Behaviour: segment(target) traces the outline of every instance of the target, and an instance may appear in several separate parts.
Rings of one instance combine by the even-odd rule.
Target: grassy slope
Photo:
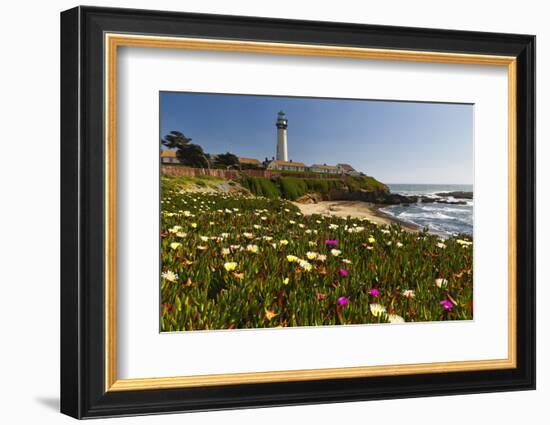
[[[241,184],[257,196],[264,196],[271,199],[275,199],[281,197],[285,199],[294,200],[308,193],[314,192],[323,195],[335,190],[339,190],[348,189],[352,191],[387,191],[388,187],[371,176],[348,176],[341,178],[315,178],[293,177],[287,175],[276,179],[271,179],[260,177],[243,176],[241,180]]]

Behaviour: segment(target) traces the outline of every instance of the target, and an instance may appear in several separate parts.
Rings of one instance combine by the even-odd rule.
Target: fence
[[[267,170],[248,169],[240,170],[228,169],[230,170],[217,169],[195,168],[177,165],[161,165],[161,173],[176,176],[192,177],[207,176],[230,180],[238,178],[242,174],[255,177],[264,177],[268,178],[280,176],[280,173]]]

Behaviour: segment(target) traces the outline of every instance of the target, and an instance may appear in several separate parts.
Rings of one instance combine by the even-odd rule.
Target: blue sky
[[[209,153],[231,152],[239,156],[252,157],[261,160],[275,156],[277,111],[284,110],[288,120],[288,158],[309,165],[316,163],[349,163],[357,169],[386,183],[473,184],[473,105],[289,97],[160,92],[160,137],[172,130],[179,130]]]

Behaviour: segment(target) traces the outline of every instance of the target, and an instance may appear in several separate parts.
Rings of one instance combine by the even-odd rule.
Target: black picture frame
[[[535,389],[535,36],[527,35],[458,31],[230,16],[89,7],[78,7],[61,12],[61,412],[76,418],[81,418],[305,404]],[[104,135],[104,32],[146,34],[339,46],[514,56],[517,60],[517,367],[512,369],[288,382],[111,392],[105,392],[104,291],[104,196],[105,154],[102,142]]]

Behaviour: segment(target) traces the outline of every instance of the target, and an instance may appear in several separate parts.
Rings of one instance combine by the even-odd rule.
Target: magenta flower
[[[338,244],[338,240],[325,240],[325,244],[331,246],[336,246]]]
[[[444,309],[445,310],[451,310],[453,306],[453,303],[450,301],[446,299],[441,301],[440,302],[440,306],[441,304]]]
[[[373,288],[368,291],[368,294],[373,296],[375,297],[379,296],[380,293],[378,289],[374,288]]]
[[[339,276],[346,277],[348,274],[348,270],[346,269],[340,269],[339,274],[341,275]]]
[[[346,297],[342,297],[344,296],[340,297],[339,297],[337,301],[340,306],[344,306],[348,304],[349,303],[349,299]]]

